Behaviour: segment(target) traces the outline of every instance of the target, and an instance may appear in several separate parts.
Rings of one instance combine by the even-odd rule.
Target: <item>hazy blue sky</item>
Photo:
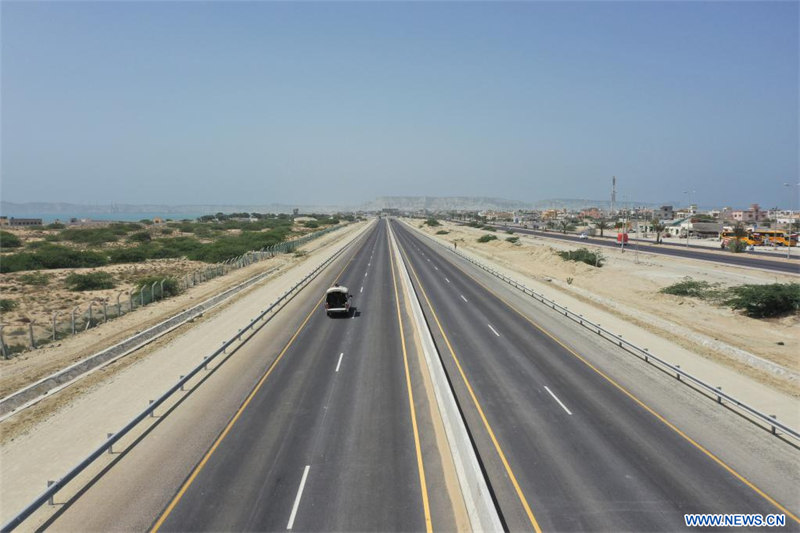
[[[782,183],[798,183],[798,2],[577,3],[519,2],[372,3],[2,2],[2,199],[9,201],[53,201],[106,203],[359,203],[379,195],[481,195],[534,201],[551,197],[608,199],[612,174],[618,177],[618,199],[685,202],[690,188],[699,204],[789,206],[793,192]]]

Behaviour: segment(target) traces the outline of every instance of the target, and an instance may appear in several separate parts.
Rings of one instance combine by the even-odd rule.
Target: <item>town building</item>
[[[22,227],[31,226],[41,226],[43,223],[43,219],[39,218],[17,218],[13,217],[9,218],[5,216],[0,216],[0,226]]]

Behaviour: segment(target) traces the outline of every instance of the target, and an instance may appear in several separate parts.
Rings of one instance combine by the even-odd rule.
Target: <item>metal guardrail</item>
[[[772,433],[777,435],[778,430],[800,442],[800,432],[789,426],[777,420],[776,416],[766,414],[722,391],[720,387],[715,387],[681,369],[679,365],[674,365],[653,354],[646,348],[642,348],[628,341],[580,315],[571,311],[511,278],[472,258],[459,251],[448,247],[424,233],[418,232],[437,245],[475,265],[535,299],[546,306],[570,319],[614,344],[666,373],[675,376],[677,380],[716,399],[719,404],[737,408],[758,421],[766,425]]]
[[[354,239],[318,266],[301,280],[287,291],[236,334],[227,341],[188,373],[180,378],[176,384],[163,394],[117,432],[109,435],[107,440],[58,480],[51,485],[14,517],[0,528],[1,533],[12,531],[37,510],[51,500],[63,488],[98,458],[111,449],[113,445],[125,436],[143,420],[147,418],[176,392],[180,390],[196,375],[208,367],[206,366],[221,354],[225,353],[226,349],[236,342],[241,341],[242,335],[249,330],[254,328],[263,318],[297,290],[309,282],[349,248],[358,239]]]

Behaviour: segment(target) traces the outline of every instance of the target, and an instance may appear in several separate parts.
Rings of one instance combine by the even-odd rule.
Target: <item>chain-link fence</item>
[[[115,298],[102,301],[94,301],[85,306],[77,306],[73,308],[53,312],[51,319],[46,324],[33,321],[17,324],[0,324],[0,345],[3,357],[7,359],[14,355],[79,333],[157,301],[163,300],[199,284],[224,275],[230,272],[270,258],[282,253],[290,253],[309,241],[336,230],[344,226],[334,226],[288,241],[256,251],[251,251],[244,254],[181,276],[165,276],[157,278],[129,291],[120,291]]]

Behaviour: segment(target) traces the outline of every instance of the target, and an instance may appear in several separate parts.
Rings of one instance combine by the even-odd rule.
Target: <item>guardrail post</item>
[[[774,435],[776,435],[776,427],[773,423],[773,425],[771,425],[771,433]],[[770,414],[769,417],[773,419],[777,419],[777,416],[774,414]]]
[[[109,454],[113,454],[113,443],[110,447],[109,445],[108,452]],[[107,439],[109,439],[114,436],[114,433],[107,433]]]
[[[48,504],[52,506],[55,505],[54,502],[54,494],[53,496],[52,494],[48,500]],[[47,488],[48,488],[55,484],[55,481],[51,480],[48,480],[47,483]]]
[[[150,417],[155,417],[155,414],[153,409],[150,413]],[[151,400],[153,399],[149,400],[149,405],[153,405],[154,401],[155,400]]]
[[[721,404],[722,402],[722,398],[720,394],[718,394],[717,397],[717,403]],[[722,388],[721,386],[717,386],[716,389],[721,392]]]
[[[185,376],[184,375],[180,375],[179,377],[179,381],[183,380]],[[184,384],[181,384],[180,390],[183,391],[184,391]]]
[[[675,368],[679,370],[677,371],[676,372],[676,378],[680,381],[681,379],[679,369],[680,369],[680,365],[675,365]]]

